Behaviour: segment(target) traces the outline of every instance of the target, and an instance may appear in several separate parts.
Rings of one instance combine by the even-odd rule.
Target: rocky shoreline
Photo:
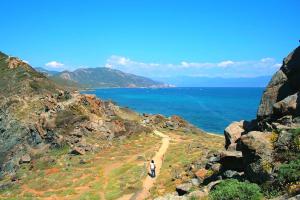
[[[264,92],[258,111],[256,120],[248,121],[233,122],[224,130],[225,142],[224,150],[209,156],[205,167],[194,172],[195,178],[184,184],[178,185],[174,193],[155,199],[158,200],[177,199],[202,198],[209,196],[210,192],[214,191],[223,180],[230,179],[236,179],[242,183],[248,181],[258,184],[264,193],[276,193],[272,196],[278,196],[276,200],[285,199],[300,199],[300,170],[299,165],[300,145],[300,103],[299,99],[300,85],[300,47],[298,47],[284,59],[282,66],[279,71],[275,74]],[[198,186],[198,190],[191,192],[192,186]],[[272,198],[270,194],[268,198]]]

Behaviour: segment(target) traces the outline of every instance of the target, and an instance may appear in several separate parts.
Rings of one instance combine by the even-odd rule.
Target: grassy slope
[[[211,151],[213,152],[222,149],[224,145],[224,138],[222,137],[206,134],[187,134],[180,132],[170,132],[164,131],[164,135],[165,134],[169,135],[172,139],[168,150],[164,158],[164,161],[161,169],[161,173],[151,191],[152,198],[154,197],[161,196],[167,193],[172,193],[177,185],[182,183],[194,177],[188,176],[190,175],[184,172],[188,165],[195,161],[202,160],[206,158],[206,154]]]

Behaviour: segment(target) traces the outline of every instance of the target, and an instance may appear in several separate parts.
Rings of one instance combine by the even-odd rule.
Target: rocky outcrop
[[[298,98],[298,94],[297,94],[300,90],[300,47],[297,47],[294,51],[287,56],[283,61],[282,67],[280,69],[272,78],[264,93],[258,110],[257,117],[260,124],[261,128],[266,128],[270,121],[274,121],[286,114],[293,114],[293,116],[299,116],[299,109],[297,105],[299,105]]]

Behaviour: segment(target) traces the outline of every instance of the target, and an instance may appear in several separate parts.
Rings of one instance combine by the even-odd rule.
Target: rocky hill
[[[0,57],[0,199],[116,199],[131,192],[131,197],[151,186],[143,187],[142,182],[147,176],[147,164],[159,149],[162,141],[165,146],[166,159],[163,165],[158,166],[162,170],[159,181],[160,187],[167,191],[178,183],[182,182],[191,176],[186,171],[187,163],[196,162],[199,166],[206,161],[198,158],[202,155],[206,155],[211,151],[215,151],[222,147],[222,137],[207,134],[177,116],[173,116],[168,118],[161,115],[138,114],[128,109],[120,107],[109,101],[103,101],[92,95],[82,95],[72,88],[67,88],[57,84],[42,73],[37,72],[30,66],[16,57],[9,57],[1,52]],[[162,192],[155,186],[151,195],[156,196]],[[164,137],[170,138],[170,148],[168,152]],[[186,153],[192,154],[187,158]]]
[[[67,90],[50,80],[43,74],[36,71],[31,67],[20,59],[13,57],[9,57],[1,52],[0,59],[0,70],[1,74],[0,85],[0,128],[1,132],[0,137],[0,172],[14,174],[17,170],[23,156],[27,157],[32,152],[44,152],[46,149],[60,147],[66,145],[72,147],[72,152],[82,154],[86,151],[92,151],[101,148],[101,141],[106,141],[122,135],[128,135],[140,132],[149,131],[149,129],[142,126],[135,121],[119,118],[116,113],[121,112],[122,109],[110,102],[105,102],[88,95],[81,95],[76,92]]]
[[[125,73],[121,71],[104,67],[99,68],[90,68],[78,69],[72,72],[68,71],[65,71],[55,75],[52,77],[58,77],[62,79],[74,82],[83,87],[92,88],[98,88],[119,87],[129,88],[142,87],[151,87],[155,88],[160,87],[168,87],[168,85],[158,82],[152,80],[148,78],[131,74]]]

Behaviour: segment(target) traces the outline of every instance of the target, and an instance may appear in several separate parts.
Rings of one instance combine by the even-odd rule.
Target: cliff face
[[[282,67],[280,69],[272,78],[263,95],[257,114],[257,118],[262,128],[266,128],[270,127],[272,122],[276,121],[285,116],[291,116],[295,120],[300,114],[300,107],[298,98],[300,89],[300,47],[298,47],[286,57],[283,61]]]

